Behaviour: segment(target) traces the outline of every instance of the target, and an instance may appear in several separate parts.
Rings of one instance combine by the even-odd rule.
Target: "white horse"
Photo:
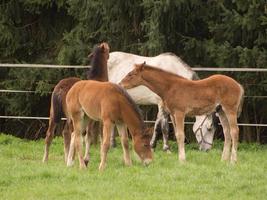
[[[147,57],[121,52],[111,52],[108,61],[108,71],[109,81],[115,83],[119,83],[133,68],[135,63],[143,63],[144,61],[149,65],[155,66],[159,68],[179,75],[184,77],[188,79],[198,79],[197,74],[184,62],[178,57],[174,54],[170,53],[164,53],[154,57]],[[156,122],[154,128],[153,136],[150,144],[154,148],[156,145],[156,136],[157,132],[156,130],[158,126],[161,126],[163,135],[163,150],[169,151],[168,138],[168,132],[169,128],[168,119],[168,114],[166,113],[162,104],[161,98],[146,87],[142,86],[138,86],[138,87],[127,90],[130,95],[138,105],[158,105],[158,113]],[[197,116],[193,128],[195,134],[201,150],[209,150],[212,146],[215,129],[211,115],[209,116]]]

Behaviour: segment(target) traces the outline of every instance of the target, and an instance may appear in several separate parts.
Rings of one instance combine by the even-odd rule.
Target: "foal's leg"
[[[237,161],[237,150],[238,146],[239,132],[239,128],[237,124],[237,113],[235,112],[226,112],[226,115],[228,119],[230,127],[230,133],[232,140],[232,144],[231,155],[230,162],[232,163],[236,163]]]
[[[152,137],[150,141],[150,144],[151,148],[155,149],[156,148],[157,140],[158,130],[157,132],[158,127],[160,124],[160,120],[157,116],[157,118],[155,122],[153,133]]]
[[[179,161],[184,162],[186,160],[185,153],[184,142],[185,138],[184,129],[184,120],[185,116],[183,112],[175,112],[174,118],[175,122],[175,127],[176,125],[175,131],[175,135],[177,140],[179,155]]]
[[[67,166],[69,166],[73,165],[74,150],[74,146],[77,152],[81,169],[86,168],[85,162],[84,162],[82,153],[81,136],[85,129],[85,127],[88,123],[88,119],[87,116],[83,116],[81,118],[81,113],[77,113],[77,115],[73,117],[72,118],[74,130],[72,134],[71,143],[68,158]],[[82,114],[84,115],[84,113]]]
[[[48,161],[49,149],[50,146],[54,136],[55,129],[57,124],[54,121],[53,116],[51,116],[49,120],[49,125],[48,129],[46,133],[45,144],[45,149],[43,158],[43,162],[47,162]]]
[[[110,144],[111,148],[115,148],[116,146],[116,142],[115,138],[116,138],[115,128],[113,128],[111,134]]]
[[[220,121],[222,126],[225,140],[224,143],[223,151],[221,159],[224,161],[229,160],[230,154],[231,143],[231,139],[229,123],[224,111],[222,109],[219,113],[218,111],[219,119]]]
[[[64,151],[65,159],[65,163],[67,163],[69,150],[71,138],[71,133],[73,128],[72,127],[72,123],[67,121],[66,122],[62,133],[64,140]]]
[[[84,161],[86,165],[87,166],[89,162],[90,158],[90,148],[91,142],[92,132],[94,129],[95,121],[94,121],[90,119],[89,118],[88,124],[86,128],[86,132],[84,138],[85,144],[85,148]]]
[[[104,170],[106,163],[107,153],[109,149],[110,145],[110,142],[111,132],[114,127],[114,124],[109,120],[111,119],[103,119],[103,136],[101,150],[101,162],[99,166],[99,170],[102,171]]]
[[[74,130],[71,134],[71,140],[69,150],[67,162],[67,166],[69,167],[73,165],[74,164],[74,160],[75,146],[75,140],[76,134],[75,136],[75,132]]]
[[[168,144],[169,130],[168,118],[164,118],[161,122],[161,126],[163,138],[163,150],[167,152],[170,152],[170,148]]]
[[[128,138],[127,127],[123,124],[118,124],[116,125],[118,130],[118,131],[121,138],[121,142],[123,149],[124,159],[125,165],[130,166],[132,165],[132,162],[130,157],[129,148]]]

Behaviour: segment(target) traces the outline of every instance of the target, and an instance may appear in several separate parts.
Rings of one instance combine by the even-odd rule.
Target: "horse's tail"
[[[240,85],[241,92],[239,104],[237,114],[238,118],[239,117],[242,111],[242,109],[244,101],[244,88]]]
[[[57,92],[53,92],[52,95],[53,112],[53,120],[55,123],[59,123],[63,115],[62,101],[62,97]]]

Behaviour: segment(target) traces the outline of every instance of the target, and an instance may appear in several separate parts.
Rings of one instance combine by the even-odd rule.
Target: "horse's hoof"
[[[85,165],[87,168],[89,161],[89,160],[84,160]]]
[[[74,165],[74,161],[69,161],[68,159],[67,166],[68,167],[72,167]]]
[[[186,164],[186,160],[179,160],[179,163],[182,165]]]
[[[85,164],[84,165],[80,165],[80,169],[83,170],[85,170],[87,168]]]
[[[163,152],[164,151],[169,154],[170,153],[171,153],[169,146],[164,146],[163,148]]]
[[[116,143],[112,143],[110,146],[111,148],[115,148],[116,147]]]
[[[168,148],[166,151],[167,154],[171,154],[172,153]]]
[[[99,171],[102,172],[104,171],[105,167],[103,166],[99,166]]]

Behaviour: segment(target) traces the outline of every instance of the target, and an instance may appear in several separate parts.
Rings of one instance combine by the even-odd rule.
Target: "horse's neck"
[[[98,78],[97,76],[95,80],[101,81],[105,82],[103,81],[108,81],[108,78],[107,65],[103,66],[102,67],[101,74],[100,72]]]
[[[92,80],[103,81],[108,81],[108,74],[107,65],[107,61],[101,61],[103,62],[98,62],[94,63],[93,61],[92,65],[92,69],[90,73],[89,71],[90,76],[88,77]]]
[[[137,134],[141,133],[144,126],[142,119],[139,118],[137,114],[131,107],[127,106],[123,108],[122,116],[124,123],[126,123],[127,126],[133,138],[134,136],[135,138],[136,134]]]
[[[162,98],[164,98],[164,95],[168,89],[172,81],[164,72],[159,72],[158,70],[154,70],[148,69],[150,70],[145,69],[142,73],[143,84],[151,90]]]

